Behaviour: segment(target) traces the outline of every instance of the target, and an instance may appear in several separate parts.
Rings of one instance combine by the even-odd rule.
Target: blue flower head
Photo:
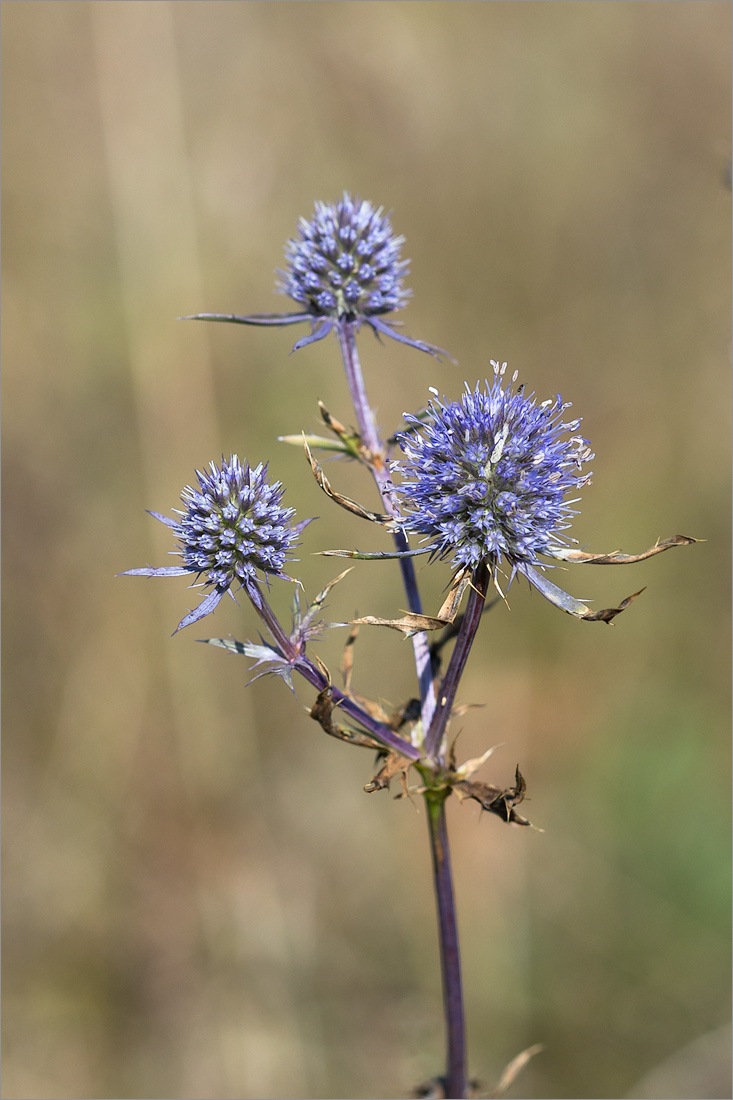
[[[533,565],[541,564],[540,555],[559,558],[570,539],[562,533],[569,528],[577,491],[589,483],[590,474],[583,466],[594,457],[586,440],[577,434],[580,420],[563,420],[569,405],[558,398],[539,403],[515,385],[517,374],[505,385],[506,364],[494,363],[494,382],[464,393],[460,402],[432,401],[425,420],[407,415],[404,419],[415,427],[397,437],[406,459],[398,464],[403,479],[398,492],[403,503],[406,530],[426,536],[435,555],[450,559],[457,570],[473,569],[486,562],[496,582],[498,567],[506,563],[510,582],[518,571],[534,581]]]
[[[149,513],[171,528],[179,539],[181,565],[157,568],[147,567],[127,571],[126,575],[175,576],[191,574],[204,578],[203,586],[212,589],[200,605],[185,616],[177,630],[196,622],[213,611],[225,593],[235,585],[245,588],[252,599],[258,603],[256,580],[258,570],[267,576],[286,577],[282,570],[289,553],[306,522],[291,524],[296,511],[280,505],[284,490],[279,482],[267,482],[267,467],[261,464],[254,468],[240,463],[236,454],[227,461],[223,457],[220,469],[213,461],[208,472],[195,471],[200,487],[186,486],[181,495],[186,510],[174,510],[181,519],[175,519],[153,512]]]
[[[354,200],[346,192],[337,206],[316,202],[314,216],[309,220],[300,218],[299,239],[289,240],[284,248],[288,269],[278,272],[282,280],[278,288],[314,316],[336,319],[368,318],[402,308],[406,304],[411,292],[402,288],[403,277],[408,273],[408,261],[399,259],[404,237],[393,234],[389,218],[367,201]]]
[[[278,271],[277,290],[293,299],[301,309],[297,313],[239,315],[206,313],[183,318],[271,326],[310,322],[313,331],[294,345],[295,350],[324,338],[332,331],[338,332],[348,325],[368,324],[377,335],[384,335],[440,358],[448,354],[425,342],[407,337],[383,319],[384,315],[404,307],[412,293],[402,285],[410,262],[399,257],[405,237],[394,235],[389,217],[383,210],[344,192],[342,200],[336,204],[316,203],[313,217],[300,219],[297,238],[288,240],[285,247],[286,268]]]

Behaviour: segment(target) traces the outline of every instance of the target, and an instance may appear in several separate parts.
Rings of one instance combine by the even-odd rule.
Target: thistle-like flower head
[[[175,519],[153,512],[149,513],[171,528],[178,538],[182,565],[157,568],[148,567],[126,571],[127,575],[172,576],[191,574],[205,578],[201,583],[212,590],[198,607],[187,614],[179,624],[178,630],[197,621],[213,611],[225,593],[235,586],[245,588],[252,599],[258,601],[256,582],[258,570],[266,576],[286,577],[282,569],[305,523],[291,524],[296,510],[280,506],[284,490],[280,483],[267,481],[267,467],[261,464],[254,468],[240,462],[236,454],[227,461],[222,457],[221,468],[212,462],[207,472],[196,471],[199,487],[186,486],[181,495],[186,510],[173,509],[180,518]]]
[[[415,428],[397,437],[406,459],[398,465],[403,478],[399,491],[405,514],[405,530],[426,535],[435,554],[450,558],[456,569],[474,568],[485,561],[495,578],[497,567],[505,561],[512,576],[539,562],[539,555],[555,556],[570,540],[562,534],[569,526],[577,498],[567,499],[590,481],[584,466],[593,456],[587,441],[577,434],[580,420],[563,420],[569,405],[559,398],[539,403],[515,385],[517,374],[505,385],[506,364],[493,363],[494,381],[464,393],[460,402],[441,402],[436,397],[429,407],[426,420],[406,415],[405,420]]]
[[[403,278],[408,272],[408,261],[399,259],[404,237],[394,235],[388,216],[367,201],[354,200],[346,193],[337,205],[316,202],[314,216],[309,220],[300,218],[299,239],[289,240],[285,247],[287,269],[281,272],[280,290],[317,317],[353,320],[386,313],[403,307],[411,293],[402,287]]]
[[[293,299],[301,309],[298,313],[241,315],[204,313],[184,318],[270,326],[281,326],[306,321],[311,323],[312,332],[294,344],[294,350],[325,338],[331,331],[341,332],[349,324],[357,330],[362,323],[368,324],[377,335],[381,334],[441,358],[448,354],[433,345],[406,336],[383,319],[383,315],[404,307],[412,293],[402,285],[410,262],[399,257],[405,237],[394,235],[389,216],[383,210],[344,191],[342,200],[335,204],[317,202],[311,219],[300,218],[297,238],[288,240],[285,247],[286,267],[278,272],[277,290]]]

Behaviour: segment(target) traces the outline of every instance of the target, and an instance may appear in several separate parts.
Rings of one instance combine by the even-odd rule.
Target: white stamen
[[[509,426],[505,423],[501,429],[497,438],[489,460],[489,465],[496,465],[500,459],[509,433]]]

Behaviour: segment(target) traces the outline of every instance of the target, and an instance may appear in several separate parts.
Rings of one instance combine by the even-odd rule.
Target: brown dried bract
[[[589,554],[582,551],[569,548],[554,552],[553,556],[561,560],[589,564],[628,564],[640,562],[674,547],[690,545],[705,541],[687,536],[677,535],[657,542],[653,547],[637,555],[629,555],[617,550],[607,554]]]
[[[514,1082],[521,1071],[533,1057],[544,1049],[543,1044],[535,1044],[521,1052],[512,1059],[505,1068],[498,1083],[492,1091],[484,1095],[485,1100],[496,1100],[505,1094]]]
[[[456,573],[452,579],[448,594],[438,613],[438,618],[443,620],[447,624],[451,624],[455,621],[458,610],[466,590],[471,583],[471,569],[463,569]]]
[[[453,784],[453,788],[461,798],[471,798],[475,800],[486,810],[496,814],[508,823],[512,823],[528,827],[532,823],[516,812],[515,806],[519,804],[524,800],[526,792],[526,783],[517,765],[515,773],[515,786],[506,789],[502,789],[490,784],[474,781],[463,780]]]
[[[355,730],[335,725],[332,720],[332,715],[337,706],[333,701],[333,690],[330,683],[318,695],[309,713],[311,718],[318,722],[327,734],[334,737],[359,746],[379,750],[381,745],[365,733]]]
[[[345,693],[350,695],[354,658],[354,645],[359,632],[358,626],[354,626],[350,632],[345,643],[340,671],[343,679]]]
[[[379,456],[374,456],[370,450],[365,447],[358,432],[353,429],[347,429],[343,424],[330,414],[323,403],[319,400],[318,405],[321,416],[326,426],[341,442],[349,454],[370,467],[379,461]]]
[[[403,794],[407,794],[406,774],[413,761],[395,752],[389,752],[383,758],[383,763],[371,781],[364,786],[364,792],[372,793],[378,790],[389,788],[390,782],[395,776],[400,775],[402,783]]]
[[[304,437],[304,446],[307,458],[317,482],[326,495],[345,510],[362,518],[379,524],[390,530],[395,530],[395,524],[391,517],[385,514],[372,512],[351,499],[336,492],[332,487],[323,470],[313,457],[307,442]]]
[[[400,619],[388,619],[375,616],[367,616],[351,621],[352,625],[357,624],[385,626],[399,631],[408,637],[417,633],[442,629],[451,626],[455,620],[462,599],[471,582],[471,570],[462,570],[454,576],[447,596],[436,617],[405,612]]]
[[[610,624],[615,617],[623,611],[645,591],[646,586],[625,599],[615,608],[603,609],[596,612],[593,612],[586,608],[578,617],[586,621],[602,621]]]
[[[409,637],[417,633],[444,628],[449,622],[445,619],[409,613],[405,613],[400,619],[387,619],[374,616],[366,616],[350,621],[350,625],[381,625],[397,630]]]

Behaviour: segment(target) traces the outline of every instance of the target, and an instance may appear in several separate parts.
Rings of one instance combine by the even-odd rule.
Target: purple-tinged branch
[[[373,456],[370,468],[379,491],[387,514],[397,518],[399,512],[393,501],[389,476],[384,463],[383,445],[379,437],[374,418],[366,393],[355,338],[355,325],[343,324],[338,327],[339,342],[349,387],[363,444]],[[429,647],[426,634],[422,632],[413,636],[413,644],[422,708],[423,729],[427,729],[431,721],[435,706],[435,695],[432,677]],[[399,562],[409,610],[414,614],[422,614],[422,605],[413,563],[409,557],[401,557]],[[396,548],[399,553],[409,552],[409,542],[404,532],[399,528],[393,535]]]
[[[425,751],[428,758],[436,760],[442,756],[442,742],[451,713],[458,686],[479,625],[488,588],[489,576],[486,564],[482,563],[473,574],[466,608],[447,670],[439,690],[436,709],[425,740]]]
[[[253,605],[283,655],[297,672],[319,691],[330,689],[333,704],[368,731],[372,736],[387,748],[413,761],[420,758],[420,750],[370,715],[354,700],[330,684],[326,676],[305,654],[302,648],[297,645],[284,630],[257,583],[249,582],[245,587]]]

